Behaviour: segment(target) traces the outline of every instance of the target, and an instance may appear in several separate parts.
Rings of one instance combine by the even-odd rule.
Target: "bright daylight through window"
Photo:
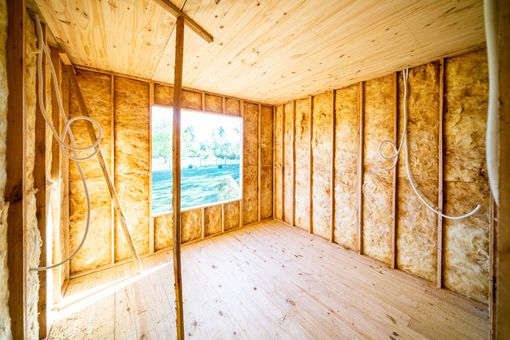
[[[186,110],[182,110],[181,123],[181,208],[188,208],[241,199],[241,186],[240,177],[242,146],[242,118]],[[172,108],[155,106],[152,109],[152,214],[169,213],[172,209],[172,120],[173,112]]]

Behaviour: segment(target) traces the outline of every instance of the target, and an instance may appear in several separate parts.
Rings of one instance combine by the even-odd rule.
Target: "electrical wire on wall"
[[[100,150],[99,146],[103,133],[101,126],[96,120],[85,116],[78,116],[68,119],[65,111],[56,73],[53,63],[51,62],[49,49],[44,42],[41,23],[38,15],[35,15],[36,31],[38,41],[37,62],[37,79],[38,83],[37,94],[40,111],[53,136],[57,141],[64,156],[69,159],[75,161],[82,182],[85,195],[87,208],[85,230],[81,241],[77,248],[65,259],[58,263],[47,266],[30,268],[32,270],[42,271],[52,269],[62,265],[71,260],[79,251],[83,246],[87,238],[90,227],[90,223],[91,205],[87,182],[80,163],[96,156]],[[44,53],[48,57],[52,81],[61,119],[64,123],[63,129],[61,133],[57,131],[48,115],[44,104],[43,83],[43,68],[42,64]],[[77,146],[75,138],[71,128],[71,124],[78,121],[85,121],[91,124],[97,129],[98,137],[89,145],[81,147]],[[79,156],[80,153],[87,152],[86,156]],[[65,142],[67,137],[69,137],[69,143]]]
[[[391,140],[384,140],[378,144],[378,154],[381,159],[388,160],[393,160],[392,166],[384,170],[390,170],[396,167],[400,154],[403,149],[405,150],[405,159],[404,157],[406,172],[406,176],[408,179],[412,189],[423,205],[424,205],[431,211],[437,215],[447,219],[456,220],[461,220],[473,215],[479,211],[481,206],[479,204],[471,211],[463,215],[455,216],[448,215],[441,212],[434,208],[424,197],[419,191],[416,186],[413,179],[410,167],[409,156],[409,150],[407,136],[408,114],[407,102],[408,88],[407,90],[408,83],[409,71],[407,68],[402,71],[403,75],[404,94],[403,103],[403,115],[404,119],[403,126],[403,131],[398,148]],[[391,154],[387,155],[383,154],[382,149],[384,145],[389,145],[391,149]]]

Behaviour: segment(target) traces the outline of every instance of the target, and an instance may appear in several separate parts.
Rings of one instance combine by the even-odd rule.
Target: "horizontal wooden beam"
[[[206,41],[209,43],[213,42],[214,39],[213,36],[186,14],[178,7],[169,0],[153,0],[157,3],[167,11],[177,18],[178,17],[183,17],[185,25],[191,29]]]

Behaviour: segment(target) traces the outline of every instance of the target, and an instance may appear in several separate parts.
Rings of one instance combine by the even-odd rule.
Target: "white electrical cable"
[[[82,169],[80,163],[95,156],[100,151],[99,146],[103,133],[101,126],[96,120],[85,116],[77,116],[68,120],[65,112],[56,74],[53,64],[50,59],[49,63],[53,85],[59,109],[60,116],[65,124],[61,135],[56,130],[48,116],[44,103],[43,91],[42,62],[45,53],[50,58],[50,52],[43,39],[42,29],[39,17],[36,14],[35,19],[38,42],[37,63],[38,87],[37,92],[39,105],[41,113],[61,149],[64,156],[76,162],[76,165],[82,181],[87,205],[86,223],[84,233],[80,243],[74,252],[61,262],[49,266],[30,268],[32,270],[42,271],[51,269],[62,265],[71,260],[83,246],[87,237],[90,226],[90,218],[91,206],[90,197],[86,180]],[[87,146],[83,147],[77,147],[74,135],[71,129],[71,123],[80,120],[87,121],[97,128],[98,134],[97,139]],[[79,151],[88,151],[92,150],[91,154],[81,157],[77,156]],[[69,136],[70,144],[65,142],[66,136]]]
[[[499,87],[498,40],[498,36],[496,31],[498,26],[495,4],[495,0],[484,0],[484,16],[488,61],[489,83],[489,89],[488,112],[486,136],[486,157],[489,182],[492,194],[496,203],[499,204],[499,152],[498,148],[499,134]]]
[[[466,218],[473,215],[479,211],[481,207],[479,203],[474,209],[467,213],[459,216],[453,216],[444,214],[436,209],[430,204],[427,201],[418,190],[414,183],[410,167],[409,156],[409,151],[407,139],[407,121],[408,117],[407,106],[407,90],[409,70],[407,68],[403,70],[404,90],[403,106],[404,124],[404,129],[402,135],[400,144],[398,148],[396,146],[391,140],[384,140],[379,144],[378,153],[379,157],[386,160],[393,159],[393,165],[387,170],[395,168],[402,149],[405,149],[405,158],[406,174],[409,181],[414,192],[419,199],[426,207],[437,215],[450,220],[458,220]],[[386,143],[392,147],[391,153],[388,157],[382,153],[382,148]]]

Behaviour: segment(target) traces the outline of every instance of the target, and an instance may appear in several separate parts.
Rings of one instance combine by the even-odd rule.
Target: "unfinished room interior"
[[[510,172],[510,1],[499,0],[0,0],[0,339],[510,339]]]

